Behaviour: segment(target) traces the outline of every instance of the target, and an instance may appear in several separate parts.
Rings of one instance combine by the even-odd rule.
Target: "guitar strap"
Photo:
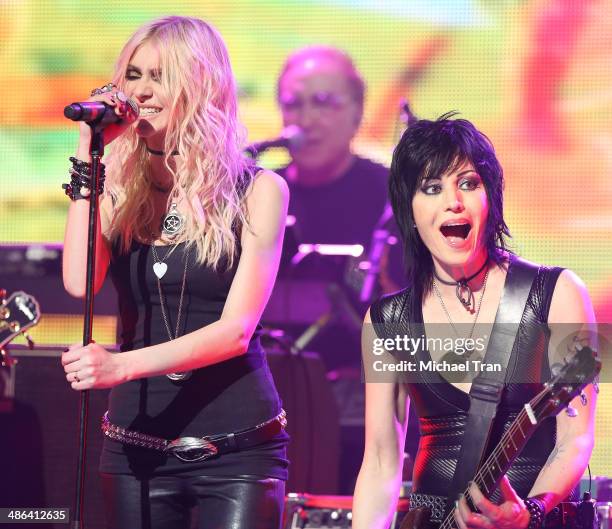
[[[450,513],[459,494],[464,492],[469,482],[474,476],[483,457],[492,428],[493,421],[503,392],[508,363],[519,331],[519,325],[533,281],[539,268],[515,256],[511,256],[502,296],[496,315],[487,350],[483,362],[501,365],[501,370],[492,372],[481,372],[473,381],[470,392],[470,407],[457,464],[449,492],[446,508],[445,517]]]

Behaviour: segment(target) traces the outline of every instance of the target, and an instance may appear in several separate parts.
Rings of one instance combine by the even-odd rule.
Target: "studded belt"
[[[444,497],[434,495],[419,493],[409,493],[409,501],[410,509],[421,507],[429,507],[431,510],[430,520],[437,523],[442,522],[446,505],[446,498]]]
[[[203,461],[217,455],[253,447],[269,440],[279,433],[287,426],[286,411],[281,410],[280,414],[272,419],[253,427],[228,434],[199,437],[183,437],[172,440],[164,439],[121,427],[109,422],[108,411],[103,415],[101,428],[103,433],[111,439],[125,444],[159,451],[172,455],[185,462]]]

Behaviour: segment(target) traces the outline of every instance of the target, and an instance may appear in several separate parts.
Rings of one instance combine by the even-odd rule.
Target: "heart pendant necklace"
[[[173,253],[177,246],[177,244],[172,245],[172,247],[166,254],[163,259],[160,259],[156,249],[156,247],[153,243],[151,246],[153,257],[153,271],[155,275],[158,279],[162,279],[168,270],[168,266],[165,262],[168,257]]]

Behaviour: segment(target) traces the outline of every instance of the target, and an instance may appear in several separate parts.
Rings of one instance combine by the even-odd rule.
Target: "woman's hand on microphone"
[[[115,139],[128,129],[136,120],[138,116],[127,101],[127,96],[114,86],[110,91],[97,94],[90,97],[87,101],[100,101],[114,108],[115,114],[122,119],[121,121],[107,125],[104,130],[104,144],[108,145]],[[85,148],[88,153],[91,140],[91,127],[85,122],[81,121],[79,124],[80,131],[79,146],[79,153]],[[83,159],[83,157],[77,155],[78,158]]]

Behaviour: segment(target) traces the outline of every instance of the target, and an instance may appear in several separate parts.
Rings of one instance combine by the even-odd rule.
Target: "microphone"
[[[74,121],[83,121],[93,123],[97,125],[105,125],[121,122],[124,118],[116,114],[114,107],[100,101],[89,101],[87,102],[81,102],[73,103],[64,108],[64,116]],[[139,107],[132,99],[126,98],[125,102],[128,104],[132,112],[137,116],[139,115]]]
[[[299,149],[303,143],[305,138],[303,130],[298,125],[289,125],[282,130],[278,137],[268,140],[253,143],[246,147],[245,151],[249,153],[251,156],[256,157],[263,152],[268,149],[276,147],[290,148]]]

